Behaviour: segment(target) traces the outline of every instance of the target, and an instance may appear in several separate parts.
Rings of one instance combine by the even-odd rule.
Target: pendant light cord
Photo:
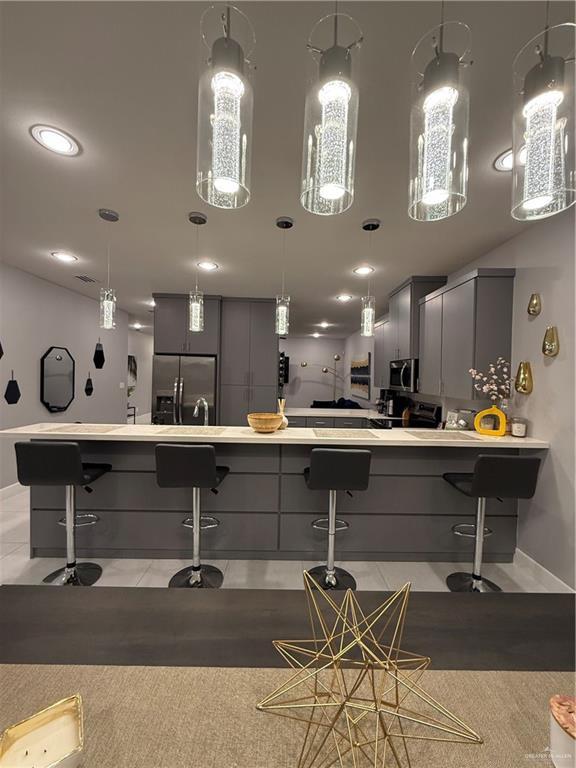
[[[440,28],[439,35],[439,52],[443,52],[444,36],[445,11],[445,0],[441,0]]]
[[[284,298],[285,290],[285,270],[286,248],[286,231],[284,228],[282,231],[282,252],[281,275],[281,294]]]
[[[110,249],[110,243],[108,240],[107,249],[107,285],[108,291],[110,288]]]
[[[373,233],[371,229],[369,232],[369,249],[368,247],[369,254],[369,258],[371,257],[372,253],[372,235]],[[368,277],[368,297],[370,297],[371,283],[371,272]]]
[[[548,55],[549,38],[550,16],[550,0],[546,0],[545,5],[545,22],[544,45],[544,56]]]
[[[199,227],[200,226],[196,225],[196,236],[195,240],[196,240],[195,246],[196,258],[196,269],[195,292],[198,293],[198,279],[199,269],[198,265],[199,253]]]
[[[335,0],[334,7],[334,44],[336,47],[338,40],[338,0]]]

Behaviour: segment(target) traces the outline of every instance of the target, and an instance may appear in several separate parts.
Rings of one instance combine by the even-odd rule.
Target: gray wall
[[[280,350],[290,357],[290,381],[285,390],[285,395],[287,399],[286,407],[309,407],[314,399],[319,400],[331,400],[333,396],[333,387],[334,377],[329,373],[322,373],[322,366],[334,367],[333,354],[340,354],[342,360],[337,364],[339,374],[344,375],[347,369],[344,360],[344,340],[321,337],[317,339],[312,337],[296,337],[280,340]],[[337,379],[336,398],[340,397],[343,393],[343,379]],[[303,361],[308,361],[308,366],[304,368],[299,364]]]
[[[525,231],[461,270],[460,274],[477,267],[516,267],[514,294],[512,350],[512,370],[514,375],[520,360],[530,360],[534,379],[534,391],[528,397],[515,393],[511,407],[512,413],[526,417],[530,424],[530,434],[551,441],[551,446],[542,468],[535,498],[520,503],[519,511],[518,548],[572,587],[575,587],[575,399],[574,351],[575,347],[574,256],[574,207],[570,211],[527,227]],[[561,351],[556,358],[545,358],[540,351],[543,337],[547,325],[557,325]],[[540,293],[542,300],[542,313],[536,318],[529,317],[526,310],[532,292]]]
[[[5,353],[0,360],[0,424],[3,429],[37,422],[72,421],[125,423],[126,419],[126,389],[121,387],[126,382],[128,339],[128,319],[126,313],[119,311],[117,315],[117,328],[112,331],[100,331],[99,326],[99,307],[96,301],[11,267],[0,265],[0,339]],[[76,363],[76,385],[75,398],[68,410],[60,414],[52,414],[40,403],[40,359],[50,346],[62,346],[68,348]],[[0,488],[16,482],[13,446],[12,441],[0,439]],[[19,384],[22,395],[17,404],[9,406],[3,396],[12,368]],[[101,336],[106,358],[105,367],[99,371],[94,368],[92,358],[99,336]],[[94,394],[90,397],[85,396],[84,387],[89,371],[94,382]]]
[[[138,369],[138,375],[136,388],[133,394],[129,399],[129,404],[136,407],[136,419],[138,423],[149,423],[151,418],[152,376],[153,353],[154,341],[153,335],[140,331],[129,329],[128,334],[128,353],[136,357]]]

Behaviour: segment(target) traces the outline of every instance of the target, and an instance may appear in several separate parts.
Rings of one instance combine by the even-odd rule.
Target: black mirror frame
[[[75,360],[68,349],[68,348],[57,346],[51,346],[44,354],[41,359],[40,384],[40,399],[42,403],[47,409],[51,413],[63,412],[67,410],[75,398]],[[72,395],[66,406],[53,406],[46,402],[45,397],[44,377],[45,359],[51,354],[53,350],[60,350],[68,355],[72,363]]]

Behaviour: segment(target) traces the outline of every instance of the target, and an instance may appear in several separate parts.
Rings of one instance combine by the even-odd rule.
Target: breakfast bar
[[[456,561],[470,558],[472,541],[452,534],[453,525],[474,521],[475,501],[455,491],[442,477],[445,472],[470,472],[480,454],[531,452],[543,455],[549,443],[533,438],[492,438],[470,433],[423,430],[317,429],[292,427],[270,434],[256,434],[250,427],[77,424],[39,424],[3,431],[3,437],[22,440],[66,440],[80,443],[83,461],[108,463],[113,468],[93,486],[92,492],[78,491],[77,502],[78,512],[98,515],[98,524],[77,529],[78,554],[82,557],[187,558],[190,550],[190,531],[180,525],[191,509],[192,499],[190,489],[162,488],[157,484],[154,449],[157,443],[198,443],[215,445],[218,464],[230,467],[230,473],[216,494],[202,490],[202,511],[218,519],[219,526],[203,532],[203,549],[208,558],[317,559],[325,550],[325,535],[310,524],[326,512],[327,492],[308,490],[302,471],[309,465],[311,448],[322,446],[363,447],[372,450],[369,488],[365,491],[338,495],[338,516],[350,526],[336,537],[336,553],[347,560],[407,560]],[[65,506],[64,487],[33,486],[31,490],[31,556],[61,557],[65,549],[61,526],[57,525]],[[485,560],[496,562],[511,562],[516,544],[517,501],[508,499],[487,501],[487,523],[494,533],[486,539]]]

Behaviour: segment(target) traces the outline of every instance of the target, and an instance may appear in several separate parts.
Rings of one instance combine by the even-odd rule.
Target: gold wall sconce
[[[541,300],[540,294],[534,292],[530,297],[527,309],[528,315],[535,317],[540,315],[542,309]]]
[[[559,351],[559,340],[557,326],[548,326],[546,329],[542,345],[542,353],[548,357],[554,357],[558,355]]]
[[[515,388],[518,393],[527,395],[532,393],[533,389],[533,379],[530,361],[521,361],[519,364],[515,381]]]

